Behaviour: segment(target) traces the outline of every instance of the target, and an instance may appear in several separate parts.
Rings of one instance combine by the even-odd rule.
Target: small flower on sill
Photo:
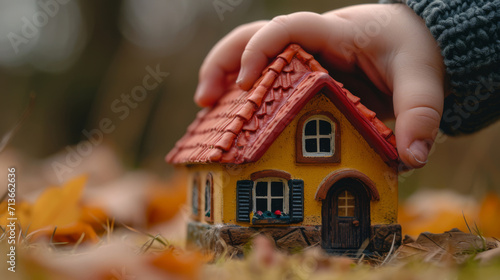
[[[256,212],[257,217],[258,216],[262,216],[263,214],[263,212],[259,210],[259,211]]]
[[[278,215],[278,219],[282,214],[280,210],[276,210],[274,213],[277,217]]]

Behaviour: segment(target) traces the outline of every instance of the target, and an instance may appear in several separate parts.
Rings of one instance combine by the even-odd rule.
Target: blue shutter
[[[250,214],[252,210],[252,195],[253,181],[249,180],[241,180],[237,182],[237,221],[246,222],[250,222]]]
[[[293,179],[288,181],[289,189],[289,208],[290,222],[294,223],[298,222],[302,222],[304,217],[304,181],[299,179]]]

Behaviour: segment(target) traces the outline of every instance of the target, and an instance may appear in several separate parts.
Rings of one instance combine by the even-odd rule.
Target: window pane
[[[205,213],[209,212],[210,211],[211,201],[211,188],[210,183],[208,180],[205,187]]]
[[[256,196],[267,196],[267,182],[257,182],[256,187]]]
[[[268,210],[267,207],[267,199],[256,199],[256,211],[260,211],[264,212]]]
[[[319,121],[319,127],[320,135],[327,135],[331,134],[332,130],[332,125],[328,121],[320,120]]]
[[[350,217],[354,217],[355,215],[354,210],[355,210],[354,206],[347,208],[347,216]]]
[[[271,182],[271,196],[283,196],[283,183],[281,182]]]
[[[316,153],[318,151],[317,146],[317,139],[306,139],[305,142],[305,148],[306,152],[311,153]]]
[[[305,127],[304,134],[307,135],[317,135],[316,126],[316,120],[308,121]]]
[[[198,212],[198,187],[196,186],[194,186],[192,194],[192,208],[193,214],[197,214]]]
[[[331,139],[329,138],[320,138],[320,152],[324,152],[329,153],[332,151],[331,146]]]
[[[271,204],[271,212],[273,213],[277,210],[281,210],[279,211],[283,212],[283,199],[281,198],[279,199],[272,199]]]

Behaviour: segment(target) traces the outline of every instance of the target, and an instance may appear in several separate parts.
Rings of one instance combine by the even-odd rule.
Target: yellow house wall
[[[191,213],[191,219],[206,223],[205,218],[205,185],[208,174],[212,174],[213,182],[213,208],[211,212],[213,216],[213,223],[222,223],[222,198],[223,200],[222,192],[223,186],[225,182],[224,177],[223,166],[207,164],[197,164],[195,165],[191,165],[187,167],[189,171],[187,204],[189,208],[189,212]],[[199,212],[195,217],[192,211],[192,201],[193,197],[192,195],[194,187],[194,177],[198,175],[200,187]]]
[[[236,181],[241,180],[248,180],[251,173],[268,169],[276,169],[285,171],[291,174],[293,179],[304,179],[304,218],[303,225],[321,225],[321,202],[314,199],[316,192],[325,177],[332,172],[339,169],[350,168],[358,170],[368,176],[375,184],[380,195],[380,201],[371,201],[370,212],[372,224],[385,224],[397,222],[397,176],[394,170],[387,165],[329,99],[322,94],[317,94],[300,112],[278,137],[258,162],[231,167],[230,173],[225,167],[222,171],[227,183],[223,188],[223,222],[233,224],[248,226],[248,223],[241,223],[236,221]],[[295,158],[295,140],[298,121],[302,115],[313,110],[322,110],[331,112],[338,121],[340,126],[340,137],[341,159],[340,163],[318,164],[297,164]]]

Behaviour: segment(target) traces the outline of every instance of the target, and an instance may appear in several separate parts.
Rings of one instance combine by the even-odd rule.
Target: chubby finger
[[[394,95],[393,99],[394,103],[394,110],[396,118],[396,135],[398,151],[401,159],[408,167],[418,168],[424,166],[427,161],[428,155],[439,129],[440,120],[442,115],[444,99],[444,90],[443,86],[444,70],[441,65],[432,63],[433,60],[428,60],[432,55],[425,57],[421,57],[407,54],[403,54],[396,57],[394,61]]]
[[[242,89],[248,90],[261,75],[262,70],[268,65],[269,61],[281,52],[289,43],[297,43],[310,52],[315,52],[324,51],[327,47],[329,38],[332,32],[332,24],[325,16],[310,12],[299,12],[288,15],[279,16],[274,18],[267,24],[257,31],[247,44],[241,58],[241,67],[237,82]]]
[[[199,71],[199,82],[194,97],[195,102],[202,107],[211,106],[219,99],[224,92],[227,73],[228,74],[237,72],[240,66],[240,59],[246,45],[252,36],[263,26],[268,22],[266,21],[258,21],[243,25],[235,29],[218,42],[212,49],[206,57]]]

